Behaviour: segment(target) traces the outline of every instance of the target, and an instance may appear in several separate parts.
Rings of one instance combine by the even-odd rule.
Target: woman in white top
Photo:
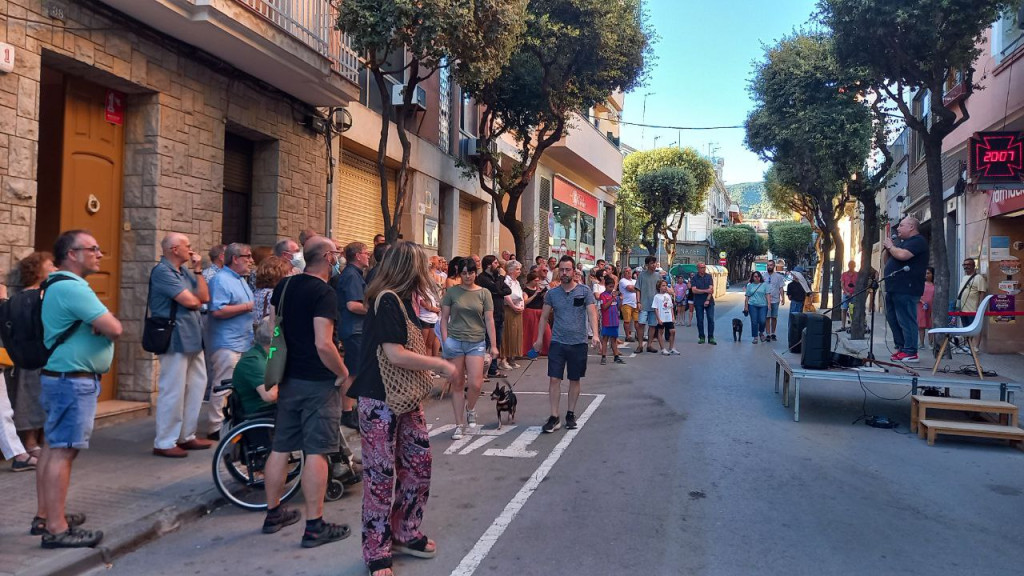
[[[432,289],[436,287],[431,285],[431,292],[423,295],[416,294],[415,305],[417,309],[417,316],[420,321],[422,333],[427,350],[431,356],[439,356],[440,347],[440,343],[436,336],[435,329],[435,325],[439,320],[440,306],[439,304],[440,296]]]
[[[504,319],[504,326],[500,351],[499,367],[504,370],[520,367],[515,361],[522,354],[523,326],[523,320],[522,315],[525,305],[524,293],[519,278],[522,272],[522,264],[514,260],[510,260],[506,265],[505,283],[510,287],[511,294],[504,297],[505,314]]]

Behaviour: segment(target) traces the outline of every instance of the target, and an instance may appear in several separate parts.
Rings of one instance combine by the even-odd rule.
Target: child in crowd
[[[620,319],[619,310],[619,302],[615,278],[608,276],[604,276],[604,290],[599,296],[601,315],[600,348],[601,354],[600,365],[606,365],[606,350],[610,346],[614,356],[613,361],[618,364],[626,364],[621,358],[618,346],[618,340]]]
[[[681,274],[676,277],[676,282],[674,285],[675,307],[676,312],[675,313],[677,321],[681,323],[687,308],[687,294],[689,286],[684,275]]]
[[[661,335],[658,335],[659,342],[659,346],[663,355],[679,355],[680,353],[674,346],[675,333],[673,311],[674,313],[674,294],[672,289],[665,280],[657,282],[657,288],[658,294],[656,294],[652,305],[658,316],[658,320],[661,324],[661,331],[664,335],[664,343],[660,343]]]

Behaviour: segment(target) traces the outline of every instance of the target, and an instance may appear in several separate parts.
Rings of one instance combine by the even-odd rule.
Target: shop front
[[[1024,255],[1024,189],[998,189],[989,191],[989,223],[987,279],[988,292],[994,295],[988,312],[1021,312],[1024,308],[1021,304],[1021,282],[1020,263]],[[1024,348],[1024,316],[1006,314],[986,317],[985,351],[991,353],[1016,353]]]
[[[577,262],[585,266],[591,266],[596,263],[597,257],[596,239],[599,204],[597,198],[562,176],[556,174],[553,183],[553,192],[552,211],[548,221],[550,254],[557,256],[567,255],[575,258]]]

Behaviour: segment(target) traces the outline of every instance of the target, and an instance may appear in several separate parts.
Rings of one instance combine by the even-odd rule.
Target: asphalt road
[[[478,410],[485,431],[454,446],[446,430],[433,437],[434,476],[423,529],[439,543],[439,556],[432,560],[396,558],[396,573],[425,575],[674,574],[727,575],[754,574],[820,575],[833,574],[1021,574],[1024,557],[1019,521],[1024,499],[1024,455],[997,442],[943,439],[934,447],[907,433],[910,399],[882,400],[852,384],[826,383],[804,386],[799,424],[773,393],[774,371],[769,350],[785,344],[732,343],[729,321],[740,314],[741,295],[732,292],[718,305],[718,346],[696,345],[696,328],[679,328],[679,358],[650,354],[627,359],[627,366],[590,364],[578,413],[587,415],[578,431],[539,435],[534,428],[546,418],[546,361],[536,361],[518,382],[519,408],[517,424],[498,436],[491,404],[483,399]],[[351,523],[354,533],[348,540],[311,550],[300,549],[301,523],[272,536],[259,533],[262,515],[225,507],[119,560],[103,572],[120,575],[261,574],[364,575],[358,535],[359,489],[326,507],[326,519]],[[863,411],[885,415],[903,423],[894,431],[851,424]],[[438,428],[452,423],[451,405],[434,401],[427,408],[428,421]],[[869,392],[891,398],[905,396],[909,387],[873,386]]]

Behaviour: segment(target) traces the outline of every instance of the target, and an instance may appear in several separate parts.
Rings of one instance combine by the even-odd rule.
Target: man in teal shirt
[[[113,359],[114,341],[121,337],[122,325],[100,301],[84,278],[100,271],[101,251],[95,238],[86,231],[72,230],[61,234],[54,246],[54,263],[59,269],[47,279],[41,313],[46,347],[53,347],[61,335],[72,329],[70,336],[54,350],[41,374],[41,400],[47,415],[44,430],[46,441],[39,460],[38,473],[38,510],[31,527],[31,534],[42,535],[42,548],[90,547],[99,543],[103,535],[101,531],[84,530],[77,526],[85,521],[82,514],[65,515],[65,507],[73,461],[81,449],[88,448],[95,416],[101,376],[109,370]],[[58,275],[68,279],[54,282]]]
[[[242,355],[234,369],[232,379],[234,393],[238,395],[246,419],[252,418],[254,414],[271,411],[275,408],[274,404],[277,400],[279,387],[273,387],[268,391],[264,385],[264,380],[267,357],[267,351],[271,342],[273,327],[268,318],[264,318],[255,331],[255,341],[254,346]],[[238,425],[238,419],[233,424]]]

